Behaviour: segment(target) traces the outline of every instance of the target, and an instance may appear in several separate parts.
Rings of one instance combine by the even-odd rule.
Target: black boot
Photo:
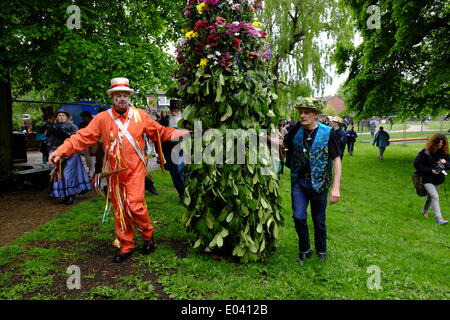
[[[146,178],[145,181],[145,189],[151,193],[155,194],[156,195],[160,195],[160,193],[155,189],[154,184],[152,180],[148,178]]]
[[[299,258],[298,256],[297,262],[301,262],[300,263],[304,262],[304,260],[309,259],[312,255],[312,250],[308,250],[310,251],[306,253],[299,253]]]
[[[154,251],[155,249],[155,243],[153,239],[149,240],[144,240],[143,242],[143,246],[142,253],[144,254],[148,254]]]
[[[118,253],[114,256],[113,261],[115,263],[119,263],[123,262],[128,259],[132,252],[128,252],[130,253]]]
[[[65,197],[64,202],[67,205],[73,204],[74,200],[74,196],[72,195],[70,196]]]

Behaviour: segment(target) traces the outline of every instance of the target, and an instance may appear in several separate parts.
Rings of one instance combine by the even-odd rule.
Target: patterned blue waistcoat
[[[319,126],[309,154],[309,159],[311,175],[311,180],[313,188],[319,193],[325,191],[330,187],[332,179],[332,161],[330,158],[328,151],[328,143],[330,135],[331,127],[324,125],[319,122]],[[296,178],[300,170],[300,162],[299,160],[304,148],[303,144],[304,128],[301,126],[293,140],[293,147],[294,147],[292,159],[291,177]]]

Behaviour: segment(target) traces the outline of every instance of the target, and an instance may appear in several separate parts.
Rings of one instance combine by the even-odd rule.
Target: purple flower
[[[216,5],[221,2],[220,1],[220,0],[203,0],[204,3],[211,5]]]

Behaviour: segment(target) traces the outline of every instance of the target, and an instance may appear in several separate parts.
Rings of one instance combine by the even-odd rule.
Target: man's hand
[[[193,132],[192,130],[184,129],[178,129],[175,134],[177,135],[179,139],[183,140],[183,137]]]
[[[337,203],[340,199],[340,193],[339,189],[333,188],[331,191],[330,196],[330,200],[329,198],[330,204],[332,204]]]
[[[49,157],[48,164],[51,165],[56,165],[56,164],[60,159],[60,155],[55,151],[51,153],[50,152]]]

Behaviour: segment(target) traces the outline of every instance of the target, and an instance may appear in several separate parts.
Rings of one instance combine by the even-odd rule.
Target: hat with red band
[[[107,93],[110,97],[115,92],[129,92],[131,96],[132,95],[134,94],[134,90],[130,88],[129,81],[127,78],[115,78],[111,80],[111,87],[108,91],[107,89]]]

